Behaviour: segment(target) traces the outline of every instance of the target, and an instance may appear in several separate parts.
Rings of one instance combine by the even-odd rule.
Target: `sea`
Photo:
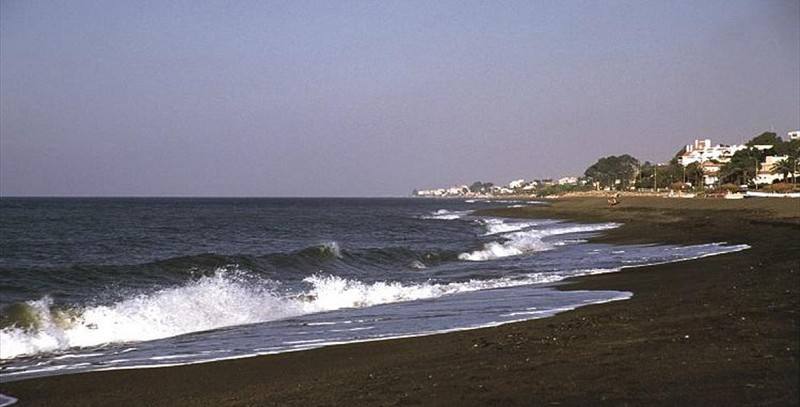
[[[680,261],[748,249],[747,245],[730,245],[720,241],[686,246],[661,244],[617,245],[591,243],[590,238],[621,225],[612,223],[580,223],[547,219],[511,219],[474,215],[476,209],[548,204],[542,202],[468,199],[338,199],[60,198],[4,198],[0,199],[0,382],[89,371],[180,365],[310,349],[338,344],[426,335],[491,326],[545,317],[582,306],[631,298],[635,293],[620,291],[559,291],[556,287],[569,277],[615,272],[627,267]]]

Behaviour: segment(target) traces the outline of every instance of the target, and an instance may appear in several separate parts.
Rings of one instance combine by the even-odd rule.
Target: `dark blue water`
[[[745,249],[713,242],[694,246],[612,246],[586,243],[587,237],[619,225],[567,223],[550,220],[517,220],[475,217],[470,210],[521,204],[516,202],[403,199],[1,199],[0,208],[0,377],[4,380],[88,370],[186,363],[301,349],[339,343],[458,330],[541,317],[586,304],[628,298],[630,293],[608,292],[558,292],[547,286],[566,277],[617,270],[626,266],[687,259]]]

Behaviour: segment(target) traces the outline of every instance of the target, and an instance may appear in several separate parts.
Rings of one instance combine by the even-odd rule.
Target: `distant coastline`
[[[566,196],[595,196],[595,192],[616,192],[637,193],[644,196],[674,193],[691,193],[699,197],[717,197],[732,193],[741,193],[752,190],[782,194],[800,193],[797,181],[800,176],[800,130],[788,132],[786,140],[772,132],[765,132],[740,145],[712,145],[710,139],[696,140],[692,144],[688,144],[666,163],[656,164],[641,161],[628,154],[604,157],[586,169],[582,176],[567,176],[556,179],[516,179],[505,185],[479,181],[467,184],[429,189],[415,189],[410,196],[428,198],[456,197],[461,198],[489,199],[514,197],[518,199]]]

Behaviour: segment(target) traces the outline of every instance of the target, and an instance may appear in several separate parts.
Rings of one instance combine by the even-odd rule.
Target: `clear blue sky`
[[[629,153],[643,160],[664,161],[695,137],[733,144],[767,129],[784,133],[800,126],[800,2],[796,0],[720,1],[523,1],[517,2],[303,1],[65,1],[3,0],[0,4],[0,195],[288,196],[377,196],[409,194],[411,189],[483,180],[504,183],[514,178],[578,175],[601,155]]]

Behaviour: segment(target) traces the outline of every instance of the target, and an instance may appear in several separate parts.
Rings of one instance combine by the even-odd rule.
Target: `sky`
[[[4,0],[0,2],[0,196],[406,196],[414,189],[486,181],[502,184],[511,180],[579,175],[600,156],[628,153],[644,161],[664,162],[694,138],[711,138],[713,143],[738,143],[766,130],[784,134],[800,127],[800,0],[621,1],[617,0],[515,1],[81,1]]]

